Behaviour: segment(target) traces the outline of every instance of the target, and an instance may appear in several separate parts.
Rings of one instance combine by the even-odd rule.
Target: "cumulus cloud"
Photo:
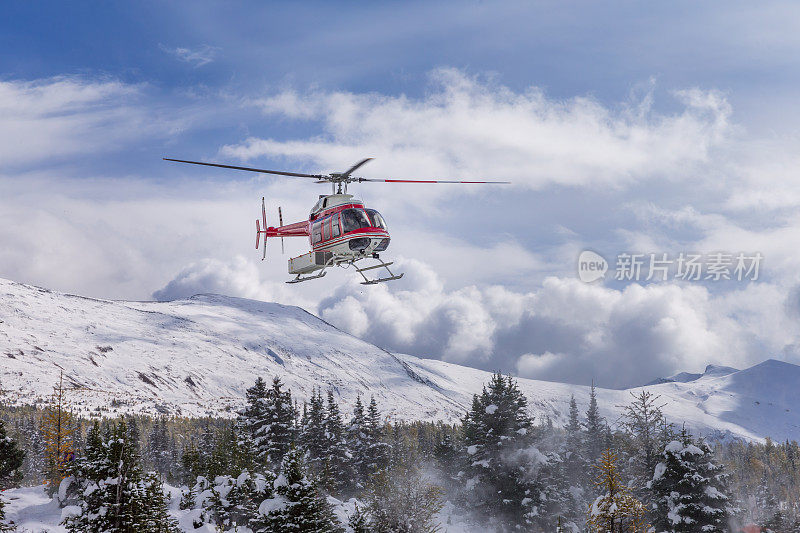
[[[784,298],[779,288],[759,283],[739,291],[717,296],[700,286],[670,284],[632,285],[620,290],[581,282],[576,279],[549,277],[533,292],[517,292],[500,287],[467,287],[447,292],[431,269],[412,261],[401,264],[411,278],[400,288],[384,286],[364,293],[354,286],[345,286],[320,304],[321,316],[340,327],[388,349],[540,379],[581,383],[593,380],[601,386],[620,387],[635,385],[682,370],[700,370],[709,362],[740,367],[786,351],[797,343],[800,330],[781,310]]]
[[[340,92],[310,92],[303,95],[290,90],[252,102],[265,112],[290,118],[319,121],[326,134],[312,138],[288,141],[254,138],[223,148],[223,154],[247,160],[263,156],[279,156],[314,162],[322,168],[343,168],[367,154],[378,157],[370,169],[371,175],[417,178],[421,176],[508,179],[521,186],[537,189],[547,185],[622,185],[651,177],[672,178],[691,174],[692,167],[705,161],[730,131],[730,106],[720,93],[691,89],[674,93],[682,108],[671,115],[652,112],[647,98],[614,109],[586,96],[562,100],[550,99],[536,86],[519,93],[492,81],[471,77],[455,69],[441,69],[432,74],[432,90],[423,98]]]
[[[289,291],[283,283],[261,280],[260,271],[254,263],[241,256],[237,256],[229,261],[224,261],[208,258],[192,263],[184,268],[162,288],[153,293],[153,298],[159,301],[167,301],[185,298],[198,294],[213,293],[275,302],[292,303],[296,305],[309,304],[297,296],[296,292]]]
[[[198,68],[213,62],[220,48],[205,44],[197,48],[180,47],[170,48],[160,44],[160,48],[165,52],[175,57],[180,61],[191,64],[194,68]]]

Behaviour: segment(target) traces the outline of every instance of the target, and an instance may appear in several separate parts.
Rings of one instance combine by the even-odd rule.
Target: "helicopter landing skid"
[[[311,276],[302,277],[298,274],[296,278],[286,281],[286,283],[292,284],[320,278],[325,276],[327,272],[323,269],[319,274]]]
[[[398,275],[394,275],[388,267],[394,262],[385,263],[381,261],[381,263],[377,265],[372,266],[363,268],[356,268],[357,272],[363,277],[365,281],[360,284],[368,285],[395,280],[399,279],[403,277],[404,273]],[[367,278],[363,271],[370,270],[378,268],[385,268],[389,273],[389,277],[382,278],[372,279]]]

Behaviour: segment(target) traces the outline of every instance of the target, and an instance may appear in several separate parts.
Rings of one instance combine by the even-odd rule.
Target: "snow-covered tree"
[[[132,441],[127,424],[123,420],[117,424],[111,424],[102,432],[97,422],[88,434],[85,453],[70,469],[78,484],[79,513],[65,518],[65,525],[70,532],[100,531],[112,533],[165,533],[177,531],[177,526],[166,513],[166,501],[160,481],[154,476],[145,476],[142,472],[136,447]]]
[[[277,532],[294,533],[340,533],[344,530],[335,517],[329,504],[306,474],[301,452],[294,447],[285,455],[280,473],[273,483],[274,496],[264,500],[259,507],[260,517],[250,523],[254,533],[270,533]]]
[[[364,408],[360,396],[357,397],[352,416],[349,422],[346,433],[346,442],[347,448],[351,456],[351,466],[353,470],[355,485],[358,488],[363,488],[370,473],[368,466],[369,462],[368,453],[366,419]]]
[[[724,470],[714,463],[711,449],[704,441],[695,441],[684,431],[678,440],[671,441],[664,448],[661,460],[655,467],[651,486],[654,494],[654,524],[657,531],[676,532],[722,532],[726,530],[730,504],[726,488]]]
[[[22,474],[20,470],[23,464],[24,457],[24,453],[19,447],[17,442],[7,435],[4,422],[0,419],[0,490],[4,490],[15,486],[22,480]]]
[[[338,494],[352,484],[353,480],[352,470],[350,460],[352,455],[348,452],[345,434],[345,427],[337,404],[332,391],[328,390],[324,423],[324,429],[326,454],[324,470],[326,474],[324,482],[327,491]]]
[[[440,529],[435,521],[435,516],[442,507],[441,496],[442,490],[425,479],[416,465],[405,463],[394,465],[391,469],[385,468],[374,474],[370,479],[366,496],[369,531],[376,533],[434,533]]]
[[[267,406],[267,394],[268,390],[265,381],[259,376],[253,386],[247,389],[245,396],[247,402],[245,407],[239,414],[237,421],[237,433],[241,446],[250,448],[257,463],[266,467],[268,456],[267,444],[265,440],[265,427],[268,423]],[[211,447],[205,450],[210,451]],[[201,454],[203,447],[201,445]]]
[[[295,441],[296,427],[296,415],[290,390],[282,390],[283,385],[279,377],[275,376],[266,398],[266,412],[267,422],[262,431],[265,443],[268,464],[276,468],[281,464],[285,455]]]
[[[376,472],[383,468],[388,462],[390,455],[390,445],[385,442],[385,435],[384,426],[381,415],[374,397],[371,397],[367,411],[365,424],[366,466],[368,475]]]
[[[327,441],[325,431],[325,407],[320,390],[313,390],[307,406],[304,410],[304,414],[301,424],[299,441],[304,452],[309,470],[315,475],[319,475],[324,470],[327,452]]]
[[[585,456],[591,464],[595,464],[601,456],[603,450],[607,448],[605,441],[604,421],[600,414],[596,394],[594,383],[592,382],[590,393],[590,400],[586,415],[585,427],[586,431],[585,444]]]
[[[524,528],[534,523],[539,515],[539,507],[542,503],[542,488],[526,475],[525,471],[531,461],[544,456],[536,450],[530,448],[531,440],[532,420],[527,411],[527,401],[512,379],[495,373],[481,395],[474,395],[471,409],[463,419],[464,444],[467,461],[464,470],[464,499],[467,507],[485,517],[490,517],[500,523],[502,527]]]
[[[606,450],[601,455],[599,462],[596,466],[598,473],[595,484],[600,494],[590,506],[587,519],[587,526],[592,533],[644,533],[649,527],[645,520],[645,506],[635,498],[622,481],[618,471],[616,454],[610,450]]]

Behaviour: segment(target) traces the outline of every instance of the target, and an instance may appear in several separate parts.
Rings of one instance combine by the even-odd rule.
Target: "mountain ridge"
[[[213,294],[201,294],[170,302],[125,302],[69,295],[0,278],[0,382],[10,403],[42,405],[62,371],[70,388],[71,406],[83,416],[129,412],[191,416],[232,416],[243,403],[245,389],[259,376],[269,379],[278,374],[300,402],[308,398],[314,388],[331,389],[347,413],[357,398],[373,395],[388,419],[458,421],[491,374],[481,370],[387,351],[348,334],[301,308]],[[596,389],[601,412],[612,426],[618,423],[632,395],[645,388],[662,397],[667,418],[707,436],[761,440],[765,437],[800,439],[800,398],[793,383],[800,382],[800,366],[769,359],[744,371],[710,365],[701,377],[684,382],[673,381],[625,390]],[[574,395],[582,411],[588,406],[589,387],[521,378],[516,378],[534,416],[562,426],[566,421],[570,396]]]

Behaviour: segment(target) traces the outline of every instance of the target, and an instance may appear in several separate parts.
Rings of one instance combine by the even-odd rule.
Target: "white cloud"
[[[194,49],[186,47],[180,47],[170,48],[160,44],[160,47],[163,51],[172,55],[181,61],[191,64],[194,68],[198,68],[213,62],[220,48],[208,45],[203,45]]]
[[[248,160],[263,156],[279,156],[314,162],[321,168],[344,168],[365,155],[378,157],[369,170],[373,176],[506,179],[518,185],[537,189],[549,184],[618,186],[653,177],[668,178],[685,177],[693,167],[707,160],[729,132],[730,107],[721,94],[695,89],[675,93],[684,108],[673,114],[661,114],[651,111],[647,102],[628,102],[620,108],[610,108],[586,96],[562,101],[549,98],[536,86],[519,93],[497,84],[466,75],[455,69],[440,69],[433,74],[433,89],[423,99],[340,92],[311,92],[303,95],[290,90],[254,101],[265,113],[319,121],[326,134],[308,139],[284,141],[249,137],[244,143],[226,146],[222,154]]]
[[[236,256],[228,262],[215,259],[204,259],[193,263],[184,268],[162,288],[154,292],[153,296],[156,300],[165,301],[185,298],[198,294],[210,293],[236,296],[265,301],[288,303],[301,306],[310,304],[297,296],[296,291],[289,291],[283,282],[272,282],[261,279],[259,268],[252,262],[241,256]]]
[[[122,148],[137,139],[165,136],[179,127],[180,120],[166,119],[159,115],[154,115],[148,105],[143,105],[145,86],[125,84],[114,80],[92,80],[64,76],[34,81],[0,81],[0,159],[5,167],[24,165],[40,165],[52,158],[80,155]]]
[[[642,286],[632,284],[621,291],[581,282],[575,279],[550,277],[535,291],[522,293],[500,287],[468,287],[451,291],[444,290],[436,275],[424,265],[408,262],[401,266],[412,276],[406,284],[361,291],[355,285],[343,287],[319,306],[322,317],[350,332],[386,348],[494,370],[499,369],[538,379],[586,383],[593,379],[603,386],[631,386],[682,370],[700,370],[710,362],[742,367],[779,354],[794,354],[800,331],[784,310],[785,293],[774,285],[756,284],[716,297],[700,286],[669,284]]]

